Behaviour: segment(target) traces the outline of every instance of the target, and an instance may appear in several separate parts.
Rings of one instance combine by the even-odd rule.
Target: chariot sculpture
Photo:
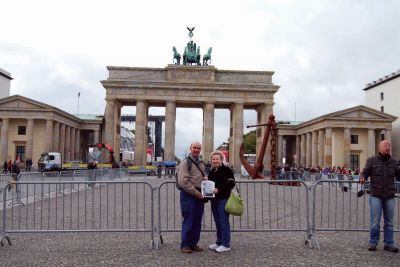
[[[187,44],[184,50],[182,57],[181,56],[178,52],[175,46],[173,46],[173,63],[177,65],[180,65],[181,57],[183,61],[183,65],[192,65],[194,64],[199,66],[203,64],[203,66],[207,66],[210,62],[211,65],[211,57],[212,47],[209,48],[207,53],[203,57],[203,61],[201,61],[201,59],[200,46],[196,46],[198,45],[192,40],[193,34],[195,27],[191,28],[187,27],[189,34],[190,40]]]

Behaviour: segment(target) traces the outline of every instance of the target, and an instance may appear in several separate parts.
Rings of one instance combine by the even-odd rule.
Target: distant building
[[[2,98],[10,96],[10,81],[14,78],[12,78],[10,73],[1,68],[0,69],[0,98]]]
[[[99,143],[104,134],[103,123],[103,116],[87,115],[72,115],[53,106],[18,95],[14,95],[0,99],[0,161],[20,159],[22,164],[29,158],[32,159],[35,167],[42,152],[48,152],[52,151],[61,152],[64,161],[81,160],[85,160],[89,144]]]
[[[397,71],[369,83],[367,83],[364,89],[365,93],[365,105],[369,107],[398,117],[398,119],[393,123],[392,128],[392,139],[391,137],[392,145],[392,154],[395,159],[400,159],[400,107],[399,103],[400,99],[400,69]]]
[[[367,158],[377,153],[378,144],[382,138],[391,139],[392,123],[398,118],[396,117],[361,105],[321,116],[305,122],[278,125],[277,152],[277,165],[292,165],[329,167],[340,166],[348,167],[354,170],[358,168],[362,169]]]

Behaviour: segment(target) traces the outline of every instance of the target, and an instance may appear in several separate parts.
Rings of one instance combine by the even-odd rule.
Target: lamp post
[[[80,92],[78,92],[78,103],[77,114],[79,114],[79,102],[80,96]]]

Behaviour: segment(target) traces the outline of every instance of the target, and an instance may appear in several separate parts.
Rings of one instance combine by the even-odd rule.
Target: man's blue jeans
[[[380,233],[380,224],[382,212],[384,216],[384,228],[383,226],[384,234],[384,246],[394,246],[393,235],[393,222],[395,203],[395,199],[393,198],[386,199],[372,196],[371,195],[369,199],[370,209],[370,237],[369,244],[372,246],[377,246],[379,241]]]
[[[204,209],[204,202],[200,199],[198,199],[181,189],[180,193],[180,197],[181,211],[183,219],[182,223],[181,240],[181,248],[186,247],[192,247],[198,243],[200,239],[201,225]]]
[[[216,225],[217,233],[217,239],[215,243],[218,245],[222,245],[228,248],[230,247],[230,229],[229,214],[225,212],[225,206],[228,200],[229,199],[215,199],[211,200],[211,206],[214,219]]]

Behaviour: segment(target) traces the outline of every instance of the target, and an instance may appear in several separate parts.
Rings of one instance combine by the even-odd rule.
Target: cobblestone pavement
[[[378,246],[378,251],[372,252],[367,251],[368,232],[318,232],[317,236],[321,246],[321,250],[311,249],[304,243],[306,236],[304,232],[236,232],[232,233],[232,251],[220,254],[206,249],[208,245],[215,242],[215,232],[203,232],[199,246],[205,247],[205,251],[200,253],[182,254],[179,249],[180,233],[176,232],[163,233],[164,244],[160,245],[159,250],[150,249],[150,233],[146,233],[103,233],[27,234],[13,233],[9,234],[13,245],[0,247],[0,266],[189,266],[337,266],[398,266],[400,253],[396,254],[384,251],[382,245]],[[66,203],[82,203],[83,192],[77,199],[78,193],[65,196]],[[105,187],[107,193],[102,197],[110,195],[110,200],[114,199],[113,194],[120,196],[120,192]],[[165,179],[144,179],[155,186]],[[53,203],[55,199],[46,199],[43,204],[42,210],[46,210],[46,204]],[[400,246],[400,233],[395,233],[395,242]],[[287,206],[286,214],[298,212]],[[325,226],[327,218],[323,217],[321,221],[321,226]],[[140,201],[140,195],[146,190],[135,191]],[[80,216],[71,218],[72,226],[77,218],[84,219]],[[333,197],[335,205],[342,204]],[[327,222],[337,221],[335,216]],[[51,209],[60,213],[61,209]],[[331,196],[338,195],[335,190]],[[286,187],[287,193],[292,189]],[[325,210],[330,207],[320,207]],[[284,221],[285,215],[279,221]],[[53,221],[47,222],[53,226]],[[61,216],[55,219],[60,220]]]
[[[202,253],[182,254],[179,249],[179,233],[171,233],[164,235],[164,243],[158,251],[149,249],[148,235],[141,233],[107,233],[103,234],[91,233],[74,233],[70,234],[16,234],[12,236],[13,245],[0,247],[0,266],[398,266],[399,254],[384,251],[381,245],[376,252],[367,251],[367,245],[368,233],[328,233],[318,234],[323,244],[321,250],[311,249],[303,243],[304,233],[232,233],[232,250],[225,253],[219,253],[206,249]],[[214,241],[214,233],[203,233],[201,238],[200,245],[205,248]],[[398,232],[395,236],[397,243],[400,243]]]

